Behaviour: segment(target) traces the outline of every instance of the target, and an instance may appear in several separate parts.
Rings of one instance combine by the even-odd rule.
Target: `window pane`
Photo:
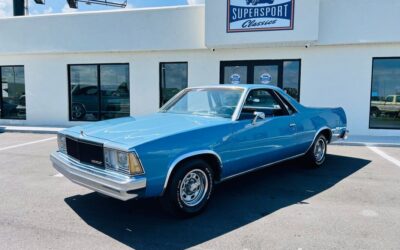
[[[1,67],[1,81],[2,93],[1,91],[2,102],[0,106],[1,108],[1,118],[6,119],[26,119],[25,93],[24,66],[18,66],[16,67]]]
[[[254,69],[254,83],[257,84],[267,84],[275,86],[278,86],[278,65],[265,65],[263,66],[255,66]]]
[[[285,115],[284,110],[274,96],[272,96],[270,90],[265,90],[262,89],[258,90],[252,90],[249,94],[246,100],[241,114],[240,119],[254,119],[254,111],[263,112],[267,116],[280,116]]]
[[[99,105],[98,84],[98,80],[97,65],[83,65],[81,66],[70,66],[70,73],[71,109],[71,116],[72,120],[77,121],[93,121],[99,119]]]
[[[162,63],[161,66],[161,83],[160,81],[161,87],[161,106],[167,102],[180,91],[188,87],[188,63]]]
[[[108,119],[120,117],[125,117],[130,115],[130,101],[129,96],[130,92],[129,79],[129,65],[100,65],[101,101],[101,119]]]
[[[370,128],[387,128],[400,129],[400,102],[398,102],[400,94],[400,59],[375,59],[373,63],[373,73],[371,97],[370,118]]]
[[[224,84],[246,84],[247,82],[247,66],[225,66],[224,69]]]
[[[162,111],[166,112],[184,114],[189,114],[209,116],[217,116],[227,118],[231,118],[242,94],[243,90],[221,89],[211,89],[206,88],[204,89],[193,89],[187,90],[183,93],[177,101],[176,99],[171,103],[163,108]]]
[[[282,88],[291,96],[298,101],[299,101],[300,94],[299,96],[299,90],[300,82],[299,84],[300,74],[300,61],[286,61],[284,62],[283,75],[283,79]]]

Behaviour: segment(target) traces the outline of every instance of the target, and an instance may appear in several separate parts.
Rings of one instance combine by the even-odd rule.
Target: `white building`
[[[206,5],[83,13],[74,13],[0,19],[0,68],[2,83],[0,125],[27,125],[70,126],[89,121],[127,115],[137,115],[157,111],[161,103],[185,86],[227,83],[256,83],[275,84],[285,89],[303,104],[313,106],[342,106],[347,112],[349,128],[352,134],[400,136],[400,1],[392,0],[205,0]]]

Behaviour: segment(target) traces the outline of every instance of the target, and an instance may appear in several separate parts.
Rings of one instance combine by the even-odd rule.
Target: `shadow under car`
[[[367,165],[370,161],[361,159],[336,155],[328,155],[324,167],[317,169],[311,169],[299,164],[299,161],[291,161],[235,178],[217,185],[214,193],[206,210],[199,216],[185,220],[176,218],[164,213],[156,199],[138,200],[123,202],[94,193],[69,197],[64,200],[86,223],[101,232],[130,247],[137,249],[182,249],[192,247],[237,229],[288,206],[295,204],[305,204],[304,200],[323,192]]]

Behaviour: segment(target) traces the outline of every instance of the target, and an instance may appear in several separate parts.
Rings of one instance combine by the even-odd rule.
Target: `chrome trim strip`
[[[311,144],[310,145],[304,154],[306,154],[310,149],[314,143],[319,133],[322,132],[322,131],[327,129],[331,131],[331,129],[329,127],[325,126],[321,128],[316,132]]]
[[[79,143],[91,145],[91,146],[104,147],[104,144],[99,142],[90,141],[82,138],[73,137],[69,135],[65,135],[65,137],[69,139]]]
[[[220,167],[221,171],[223,169],[222,160],[220,156],[215,152],[211,150],[200,150],[198,151],[194,151],[180,156],[173,161],[170,166],[168,170],[167,174],[163,188],[161,195],[163,195],[167,187],[171,174],[174,169],[178,164],[180,162],[183,160],[188,158],[191,157],[204,154],[211,154],[217,157],[220,163]]]
[[[224,178],[223,179],[222,178],[220,182],[224,182],[225,181],[242,175],[255,171],[265,168],[269,166],[273,165],[289,160],[300,157],[306,154],[304,153],[297,155],[280,160],[277,161],[272,163],[267,164],[254,168],[238,173]]]

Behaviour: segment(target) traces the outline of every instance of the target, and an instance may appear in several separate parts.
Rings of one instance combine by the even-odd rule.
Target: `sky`
[[[119,8],[103,6],[99,5],[88,5],[84,3],[78,3],[79,10],[74,9],[70,9],[68,5],[66,0],[46,0],[46,5],[39,5],[34,2],[34,0],[29,0],[29,15],[51,14],[56,13],[65,13],[79,11],[89,11],[108,10],[119,9]],[[147,7],[170,6],[204,3],[204,0],[128,0],[128,4],[127,8],[142,8]],[[12,16],[13,9],[12,4],[13,0],[0,0],[0,18],[5,17]],[[123,0],[111,0],[120,3],[125,1]]]

